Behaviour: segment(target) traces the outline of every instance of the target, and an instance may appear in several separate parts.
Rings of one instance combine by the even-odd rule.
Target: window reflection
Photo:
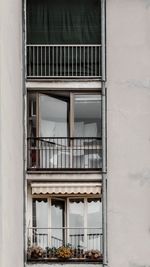
[[[33,243],[38,244],[42,247],[44,247],[48,246],[48,210],[48,204],[47,199],[34,199],[33,202],[33,227],[37,227],[38,228],[34,230],[33,235]]]
[[[85,95],[75,95],[75,108],[74,113],[75,133],[75,137],[100,137],[101,135],[101,96],[99,95],[95,95],[87,94]]]
[[[57,199],[52,199],[51,206],[51,218],[52,232],[51,241],[52,247],[57,247],[57,248],[63,245],[64,243],[64,229],[62,229],[64,226],[64,201],[56,200]]]
[[[101,244],[100,245],[101,240],[102,230],[102,204],[100,200],[101,199],[88,199],[87,202],[87,227],[88,225],[87,233],[87,237],[88,249],[92,249],[94,243],[96,249],[100,250]]]
[[[82,199],[70,199],[69,204],[69,227],[73,228],[74,229],[70,229],[69,234],[70,239],[69,241],[72,245],[73,247],[77,248],[78,245],[78,248],[83,248],[84,244],[84,207],[84,200]]]
[[[68,126],[67,117],[67,112],[68,106],[67,102],[60,98],[61,97],[58,98],[46,95],[42,95],[41,93],[40,98],[40,136],[43,137],[67,137]]]

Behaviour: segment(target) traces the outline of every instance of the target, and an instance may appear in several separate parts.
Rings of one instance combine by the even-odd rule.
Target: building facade
[[[72,264],[76,267],[78,263],[94,265],[102,264],[104,260],[104,231],[102,215],[103,211],[103,193],[102,186],[103,174],[106,170],[106,162],[104,158],[106,153],[105,141],[106,137],[105,122],[105,78],[105,1],[39,1],[29,1],[25,4],[26,38],[26,78],[27,144],[26,174],[27,200],[26,228],[27,249],[27,265],[34,264],[38,266],[44,264]]]
[[[15,267],[30,266],[34,267],[53,266],[75,266],[79,264],[92,266],[122,266],[137,267],[150,265],[149,254],[150,243],[149,238],[149,156],[150,152],[149,134],[150,96],[149,92],[150,84],[149,74],[150,64],[148,59],[150,52],[149,32],[150,22],[149,18],[150,10],[149,0],[119,1],[90,0],[74,1],[39,1],[28,0],[23,3],[16,0],[11,3],[1,1],[1,34],[2,38],[1,47],[0,73],[1,91],[1,133],[0,170],[1,174],[0,187],[0,263],[2,267],[11,266]]]

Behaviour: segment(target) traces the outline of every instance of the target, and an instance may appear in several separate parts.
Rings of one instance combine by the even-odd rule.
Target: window
[[[28,132],[29,136],[28,140],[29,146],[29,167],[33,168],[48,169],[57,169],[61,168],[68,169],[72,168],[75,169],[92,169],[101,168],[101,113],[101,95],[98,93],[84,93],[62,92],[47,92],[45,93],[29,94],[29,98],[28,101],[29,105],[28,128]]]
[[[69,246],[74,252],[73,258],[77,258],[80,257],[84,258],[86,251],[92,250],[96,250],[102,253],[102,206],[100,198],[74,197],[62,198],[58,197],[54,198],[55,197],[50,197],[46,198],[33,198],[33,208],[32,212],[33,220],[33,228],[29,228],[28,230],[30,242],[33,245],[37,245],[44,249],[48,246],[51,251],[53,253],[54,249],[57,249],[62,246]]]
[[[102,11],[101,0],[27,0],[27,13],[26,17],[27,25],[27,78],[64,78],[62,77],[71,78],[78,78],[82,77],[86,78],[90,77],[99,79],[102,77],[101,64],[102,43],[101,40],[101,9]]]

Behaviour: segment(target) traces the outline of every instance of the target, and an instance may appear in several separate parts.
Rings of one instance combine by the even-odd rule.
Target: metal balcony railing
[[[70,255],[69,260],[85,260],[89,261],[93,260],[102,261],[102,253],[103,241],[102,228],[70,228],[66,227],[58,228],[38,228],[34,227],[32,228],[28,228],[27,234],[28,240],[28,259],[33,260],[41,258],[44,259],[58,260],[60,258],[58,254],[59,248],[65,247],[69,249]]]
[[[101,45],[53,45],[33,45],[29,44],[27,47],[27,78],[98,78],[100,79],[102,75],[101,68]]]
[[[44,137],[38,137],[36,138],[28,138],[27,142],[28,150],[28,170],[53,170],[66,169],[87,170],[102,169],[102,153],[101,138],[94,138],[90,137],[86,138],[70,138],[60,137],[56,138]]]

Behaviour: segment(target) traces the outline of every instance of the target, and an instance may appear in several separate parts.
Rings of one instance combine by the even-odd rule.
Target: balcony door
[[[64,227],[65,225],[65,201],[60,199],[52,199],[51,202],[51,238],[51,246],[57,248],[64,245],[65,243],[65,231]]]
[[[68,129],[69,131],[68,124],[68,110],[69,104],[67,100],[67,98],[61,97],[55,97],[51,95],[41,94],[39,94],[39,136],[42,137],[49,137],[53,138],[58,137],[68,137]]]
[[[102,252],[102,203],[99,198],[75,197],[50,197],[44,198],[39,198],[33,199],[33,207],[32,211],[33,217],[33,227],[29,228],[29,232],[30,244],[40,246],[45,250],[48,246],[49,247],[51,255],[56,257],[52,248],[56,249],[62,246],[69,245],[74,251],[74,257],[84,257],[84,252],[88,250],[98,250]]]
[[[68,147],[69,125],[68,121],[69,113],[69,100],[67,97],[53,94],[50,95],[46,94],[39,94],[39,126],[40,146],[41,146],[40,153],[40,160],[39,164],[44,168],[59,168],[63,165],[69,165],[69,151],[65,148]]]

